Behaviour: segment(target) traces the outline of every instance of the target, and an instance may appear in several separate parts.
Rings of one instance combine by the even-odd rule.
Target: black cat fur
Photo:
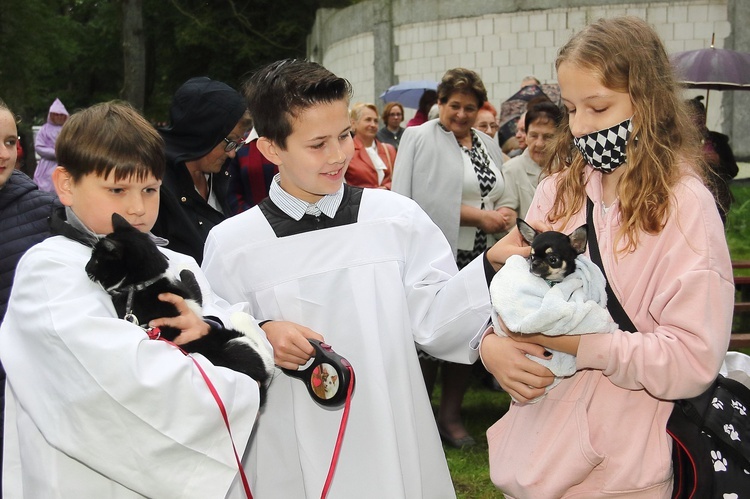
[[[559,282],[576,270],[575,258],[586,250],[587,239],[587,225],[581,225],[569,235],[556,231],[539,232],[519,217],[516,223],[523,238],[531,247],[531,254],[529,258],[530,272],[550,282]]]
[[[173,304],[159,300],[158,295],[162,293],[173,293],[183,297],[197,314],[201,317],[202,293],[193,273],[186,269],[181,271],[179,280],[167,273],[168,259],[157,247],[148,234],[143,233],[133,227],[122,217],[116,213],[112,215],[113,232],[97,242],[85,269],[90,279],[100,284],[110,294],[118,316],[123,319],[129,313],[134,315],[138,324],[145,328],[152,319],[178,316],[178,311]],[[234,329],[218,327],[209,323],[211,328],[207,335],[180,346],[187,352],[200,353],[215,365],[225,367],[247,375],[261,384],[261,404],[265,397],[265,388],[273,368],[273,363],[270,354],[261,354],[258,350],[263,348],[258,339]],[[161,327],[161,336],[171,341],[181,332],[177,328]],[[130,287],[134,287],[131,310],[126,310]]]

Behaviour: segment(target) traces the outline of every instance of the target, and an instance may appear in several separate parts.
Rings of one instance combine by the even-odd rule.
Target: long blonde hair
[[[628,93],[634,109],[633,128],[626,149],[628,166],[617,184],[621,215],[621,228],[616,238],[616,247],[624,251],[631,251],[637,246],[639,232],[658,234],[663,228],[669,215],[672,190],[680,176],[683,163],[692,166],[703,179],[705,167],[699,152],[700,138],[682,99],[664,46],[655,31],[643,20],[633,17],[619,17],[610,19],[601,19],[578,32],[557,52],[556,69],[564,62],[596,75],[603,86],[613,90]],[[551,160],[545,168],[547,174],[559,172],[556,197],[548,217],[550,222],[567,221],[584,206],[586,199],[584,180],[585,160],[572,142],[567,113],[559,128]],[[617,244],[623,236],[626,244],[621,248]]]

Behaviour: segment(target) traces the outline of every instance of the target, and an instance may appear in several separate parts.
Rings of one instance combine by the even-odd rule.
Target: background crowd
[[[583,200],[587,196],[602,206],[595,218],[603,238],[614,247],[623,243],[639,260],[625,259],[633,274],[614,274],[629,288],[638,264],[674,275],[704,262],[678,254],[688,262],[666,270],[646,255],[669,250],[637,234],[640,230],[679,240],[679,225],[692,223],[712,201],[723,220],[731,203],[728,185],[738,169],[725,136],[705,129],[705,110],[699,100],[677,104],[671,79],[657,90],[669,103],[652,110],[617,79],[596,81],[597,68],[584,57],[587,44],[612,42],[597,27],[573,39],[561,53],[557,63],[565,96],[547,95],[533,75],[522,81],[518,94],[522,103],[509,117],[497,112],[478,73],[466,68],[448,68],[435,91],[424,90],[413,118],[402,127],[407,112],[402,103],[349,103],[345,130],[354,147],[344,176],[346,185],[400,194],[414,200],[443,234],[457,269],[468,268],[513,229],[519,217],[566,228],[574,219],[583,223]],[[201,265],[209,232],[223,222],[263,202],[278,188],[274,181],[288,165],[254,124],[245,96],[225,83],[205,77],[192,77],[175,91],[169,111],[169,122],[157,130],[165,148],[165,166],[159,206],[152,233],[165,239],[168,248],[187,255]],[[0,132],[4,140],[0,158],[0,231],[14,234],[2,259],[0,304],[4,315],[16,265],[26,249],[50,235],[44,221],[61,203],[54,193],[53,172],[58,165],[55,144],[70,115],[62,102],[54,98],[46,122],[36,137],[35,152],[41,157],[32,179],[15,169],[19,159],[17,121],[9,105],[0,101]],[[462,449],[476,444],[461,422],[461,404],[475,367],[438,360],[415,344],[427,394],[431,394],[439,378],[442,390],[435,423],[444,444]],[[629,132],[637,128],[641,142],[650,144],[659,112],[672,116],[680,125],[694,119],[698,135],[676,130],[667,135],[672,144],[645,152],[630,143],[630,166],[644,178],[614,170],[624,163],[601,164],[578,140],[616,125]],[[606,392],[606,400],[638,405],[657,420],[668,414],[663,401],[643,391],[626,401],[625,389],[601,378],[606,368],[622,385],[632,386],[641,381],[664,399],[689,395],[704,379],[677,389],[652,375],[633,380],[625,367],[601,365],[597,359],[583,356],[592,369],[584,375],[589,397]],[[536,368],[508,362],[528,352],[507,340],[488,340],[488,370],[517,400],[529,399],[549,381]],[[648,283],[643,311],[634,300],[626,303],[643,331],[676,328],[680,318],[667,308],[657,320],[647,310],[661,290],[658,283]],[[681,176],[675,156],[699,151],[709,168],[706,177],[715,197],[703,191],[695,177]],[[609,115],[597,118],[584,113],[589,99],[582,88],[614,93]],[[655,39],[656,60],[663,63],[657,37],[644,24],[630,20],[608,24],[608,28],[626,34],[630,29]],[[628,224],[618,235],[601,229],[614,205]],[[523,491],[508,467],[502,474],[495,465],[492,478],[500,487]],[[580,341],[604,358],[610,339],[597,338]],[[651,159],[657,157],[657,186],[643,185]],[[614,337],[630,360],[631,337],[644,342],[641,334]],[[568,410],[547,400],[525,413],[538,417],[543,405],[564,414]],[[664,201],[673,190],[679,193],[680,210],[671,212]],[[655,199],[664,220],[644,208]],[[581,484],[564,482],[555,493],[577,488]],[[711,280],[717,295],[726,294],[727,287]],[[682,166],[703,175],[698,161]],[[656,438],[644,422],[643,441]],[[674,299],[685,305],[691,301],[676,290]],[[646,59],[647,50],[637,46],[632,52]],[[579,343],[561,345],[576,354]],[[719,358],[718,350],[710,349],[711,363]],[[577,388],[569,383],[562,388],[574,393]],[[634,456],[620,453],[617,458],[626,461]],[[588,471],[581,473],[582,481],[589,480]],[[646,200],[639,192],[657,196]],[[582,183],[584,172],[591,183]]]

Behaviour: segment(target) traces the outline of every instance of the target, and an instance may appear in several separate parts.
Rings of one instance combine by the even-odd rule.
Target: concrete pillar
[[[724,119],[722,125],[723,132],[730,136],[730,142],[737,161],[750,162],[750,121],[750,90],[722,92],[722,102]],[[746,0],[728,0],[727,6],[728,10],[728,19],[732,28],[725,47],[740,52],[750,52],[750,27],[748,21],[750,17],[750,3]]]
[[[383,104],[379,97],[382,92],[395,83],[394,68],[395,55],[396,48],[394,43],[393,28],[393,21],[392,0],[381,0],[373,3],[375,17],[373,26],[374,48],[374,95],[372,100],[381,110]]]

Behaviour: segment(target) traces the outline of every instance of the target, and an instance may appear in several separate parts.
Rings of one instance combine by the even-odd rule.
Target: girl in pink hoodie
[[[671,440],[665,429],[675,399],[697,396],[715,379],[727,349],[731,326],[734,292],[731,263],[722,225],[713,196],[705,186],[697,133],[687,114],[665,50],[655,31],[642,19],[623,17],[601,20],[582,29],[559,51],[556,68],[567,115],[560,127],[553,154],[544,171],[550,175],[540,183],[526,220],[568,233],[586,222],[586,197],[594,202],[593,221],[607,279],[637,330],[577,336],[505,338],[492,334],[485,336],[481,349],[484,363],[515,401],[506,415],[489,429],[491,479],[510,498],[604,497],[669,498],[672,490]],[[577,374],[564,380],[536,404],[523,403],[542,395],[553,378],[547,369],[525,357],[525,352],[543,358],[546,347],[576,355]]]

